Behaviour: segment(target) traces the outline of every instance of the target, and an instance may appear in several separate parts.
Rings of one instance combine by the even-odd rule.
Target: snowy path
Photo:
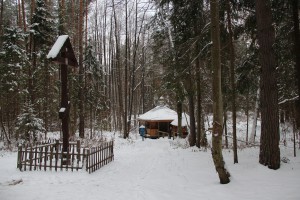
[[[163,139],[154,140],[148,139],[143,142],[139,139],[131,141],[116,138],[115,161],[91,174],[84,171],[78,172],[54,172],[46,171],[21,172],[16,169],[16,153],[0,153],[0,200],[33,200],[38,199],[51,200],[55,199],[72,200],[89,200],[94,199],[121,200],[125,199],[138,200],[162,200],[205,199],[211,200],[222,199],[228,200],[243,199],[258,199],[287,200],[300,199],[300,195],[298,191],[300,184],[300,159],[292,157],[289,150],[282,152],[291,160],[290,164],[283,164],[280,170],[274,171],[262,166],[257,163],[258,149],[247,149],[239,152],[240,164],[232,165],[232,154],[226,150],[224,154],[229,170],[233,176],[230,185],[220,185],[212,162],[210,152],[201,152],[194,148],[182,149],[172,145],[173,140]],[[23,180],[19,184],[10,185],[13,180]]]

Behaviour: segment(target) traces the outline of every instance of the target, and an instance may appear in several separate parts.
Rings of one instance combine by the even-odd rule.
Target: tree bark
[[[17,2],[18,6],[18,15],[17,19],[18,17],[18,22],[17,22],[20,29],[22,28],[22,21],[21,8],[21,4],[20,0],[18,0],[18,4]]]
[[[22,0],[22,14],[23,20],[22,18],[23,22],[23,29],[25,33],[27,30],[26,20],[25,11],[25,0]]]
[[[298,95],[298,99],[296,102],[296,125],[298,130],[300,130],[300,40],[299,21],[299,9],[298,11],[299,5],[299,0],[293,0],[293,6],[292,4],[293,9],[293,13],[294,31],[294,45],[295,63],[295,67],[297,83]]]
[[[260,100],[259,102],[260,92],[260,88],[258,88],[257,91],[255,105],[253,120],[251,132],[250,137],[250,143],[256,144],[255,143],[256,131],[257,125],[257,121],[259,109],[259,104]]]
[[[249,137],[249,89],[247,90],[246,99],[246,115],[247,119],[246,132],[246,145],[248,145]]]
[[[3,19],[4,5],[2,4],[4,4],[3,0],[1,0],[1,8],[0,13],[1,11],[0,16],[0,38],[1,50],[2,48],[2,43],[3,29]]]
[[[0,118],[1,126],[2,131],[0,132],[3,132],[7,141],[8,145],[12,144],[11,143],[11,142],[5,128],[3,121],[4,121],[3,118],[3,112],[1,108],[0,109],[0,114],[1,120]]]
[[[128,23],[128,0],[125,0],[125,35],[126,33],[125,40],[125,61],[124,82],[124,114],[123,118],[124,122],[124,128],[123,130],[124,134],[123,136],[125,140],[128,136],[128,115],[127,117],[128,109],[128,74],[129,52],[128,54],[129,48],[129,42]]]
[[[220,38],[219,15],[219,4],[217,0],[211,0],[210,3],[211,11],[210,16],[211,14],[211,36],[213,44],[212,47],[212,55],[213,77],[213,122],[212,145],[212,157],[214,162],[215,168],[219,176],[220,182],[222,184],[226,184],[230,182],[230,176],[229,172],[225,169],[225,163],[223,159],[222,150],[222,131],[223,121],[222,117],[223,111],[222,95],[221,88],[221,74],[220,51]]]
[[[189,140],[190,146],[195,146],[196,142],[196,138],[195,123],[195,113],[194,109],[195,111],[194,100],[194,96],[193,92],[190,92],[188,95],[189,108],[190,118],[190,136]]]
[[[197,84],[197,122],[197,137],[196,146],[198,147],[203,146],[201,147],[206,147],[207,143],[205,136],[203,139],[203,135],[206,133],[203,131],[203,127],[202,106],[202,98],[201,79],[201,75],[202,77],[201,70],[201,64],[200,58],[197,58],[196,63],[197,75],[196,73],[197,79],[196,78]]]
[[[123,91],[122,82],[123,78],[122,80],[120,65],[121,61],[120,38],[120,33],[118,33],[118,22],[116,12],[115,4],[114,0],[112,2],[114,21],[115,31],[114,31],[116,47],[115,46],[116,51],[115,56],[115,62],[116,74],[115,79],[114,81],[116,85],[115,88],[116,104],[118,100],[118,110],[115,111],[118,112],[117,124],[119,130],[121,131],[122,129],[122,116],[124,117],[125,113],[124,115],[122,92]]]
[[[84,1],[82,0],[80,0],[79,19],[79,62],[79,136],[82,138],[84,138],[84,96],[83,92],[84,82],[84,78],[83,59],[83,23],[84,25],[83,19],[84,15],[83,11]]]
[[[88,9],[89,1],[85,1],[85,48],[87,48],[88,44]]]
[[[177,107],[178,122],[177,133],[177,137],[182,137],[182,112],[183,114],[182,107],[182,103],[178,98]],[[173,136],[173,140],[174,138],[176,136]]]
[[[234,163],[238,163],[237,146],[236,124],[236,95],[235,76],[235,53],[233,41],[233,33],[232,28],[231,15],[230,0],[228,0],[226,1],[227,5],[227,17],[228,23],[229,39],[230,59],[230,78],[232,101],[232,116],[233,140],[233,145],[234,159]]]
[[[258,33],[259,55],[260,55],[259,59],[262,71],[261,72],[261,81],[260,85],[261,89],[261,133],[260,146],[259,163],[263,165],[267,166],[271,169],[276,169],[280,168],[280,160],[279,137],[279,127],[278,104],[278,94],[276,74],[276,60],[274,51],[273,46],[275,42],[275,33],[274,28],[272,25],[272,21],[271,4],[269,0],[256,0],[255,3],[256,14]]]
[[[66,1],[62,0],[60,1],[59,2],[59,35],[61,35],[65,34],[65,20],[64,20],[66,16],[65,15],[65,2]]]
[[[223,126],[225,137],[225,146],[228,150],[228,139],[227,124],[227,113],[225,110],[224,115],[224,122]]]

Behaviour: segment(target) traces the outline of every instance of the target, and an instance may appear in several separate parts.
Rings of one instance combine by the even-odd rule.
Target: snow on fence
[[[55,170],[55,171],[64,169],[73,171],[76,170],[84,169],[88,172],[91,173],[112,161],[113,161],[114,157],[113,147],[114,145],[113,141],[107,142],[102,142],[99,146],[95,147],[85,148],[80,147],[80,141],[74,142],[69,142],[69,147],[67,152],[62,152],[62,143],[57,140],[55,143],[37,145],[35,146],[31,145],[19,146],[18,150],[17,167],[22,171],[31,170]]]

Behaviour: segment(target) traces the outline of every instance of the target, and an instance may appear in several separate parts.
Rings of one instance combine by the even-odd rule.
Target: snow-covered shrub
[[[23,109],[21,113],[17,118],[16,125],[16,136],[17,140],[19,138],[21,139],[29,142],[32,141],[32,138],[35,142],[37,139],[38,133],[44,132],[45,131],[44,124],[43,120],[37,117],[31,104],[25,104]]]

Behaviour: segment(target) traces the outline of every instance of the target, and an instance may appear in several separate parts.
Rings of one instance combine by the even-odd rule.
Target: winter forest
[[[33,175],[32,187],[37,187],[39,178],[47,182],[47,174],[42,178],[37,174],[26,175],[16,169],[18,145],[30,144],[55,139],[62,139],[62,124],[58,113],[62,96],[60,66],[46,57],[59,35],[68,35],[79,66],[67,68],[68,98],[70,103],[68,123],[69,141],[94,141],[106,140],[111,137],[115,142],[115,161],[104,168],[105,175],[95,171],[96,176],[107,178],[114,177],[108,182],[113,184],[115,173],[125,178],[145,175],[141,172],[126,171],[127,176],[118,174],[121,168],[115,166],[127,159],[133,166],[136,162],[149,171],[153,170],[152,154],[163,154],[156,148],[168,149],[169,154],[176,157],[162,156],[160,164],[168,167],[173,179],[164,183],[176,182],[180,172],[175,170],[168,162],[182,170],[181,162],[193,163],[184,165],[189,171],[186,177],[192,177],[189,190],[176,196],[171,195],[159,187],[157,196],[151,193],[151,189],[143,191],[138,185],[134,190],[139,191],[133,199],[157,199],[195,199],[193,189],[199,182],[192,171],[201,171],[201,157],[212,165],[203,169],[217,174],[213,179],[219,183],[233,185],[231,189],[241,187],[235,180],[254,164],[260,178],[272,172],[260,181],[264,184],[270,183],[270,177],[285,178],[290,190],[284,190],[284,199],[298,199],[299,195],[293,187],[300,184],[298,179],[288,179],[300,174],[300,161],[296,156],[300,151],[300,63],[299,0],[242,0],[236,1],[226,0],[86,0],[1,0],[0,21],[0,164],[16,179],[0,174],[0,196],[4,195],[5,199],[13,199],[14,190],[5,189],[6,185],[24,184]],[[178,124],[176,137],[141,140],[139,133],[139,116],[159,105],[162,98],[164,104],[178,113]],[[126,185],[117,197],[110,194],[114,189],[105,188],[104,197],[108,199],[123,199],[125,191],[133,189]],[[144,152],[150,160],[144,164],[129,158],[127,154],[140,158],[138,151]],[[182,119],[184,112],[189,115],[188,134],[184,139]],[[50,176],[66,178],[71,183],[75,183],[75,175],[61,173]],[[277,195],[263,196],[248,195],[249,199],[266,197],[276,199]],[[89,185],[88,175],[80,173],[83,183]],[[34,198],[34,192],[30,192],[28,199]],[[241,169],[237,167],[241,162],[246,163]],[[276,185],[268,193],[277,191]],[[222,197],[206,194],[214,199]],[[18,197],[26,188],[20,188]],[[176,186],[168,188],[177,192]],[[59,183],[53,180],[49,185]],[[236,199],[245,198],[239,194]],[[161,175],[153,175],[155,180]],[[251,187],[257,183],[250,181]],[[89,199],[97,199],[90,194]],[[69,185],[66,190],[73,191]],[[211,184],[206,182],[201,187]],[[128,193],[128,198],[135,194]],[[220,191],[226,193],[227,188]]]

